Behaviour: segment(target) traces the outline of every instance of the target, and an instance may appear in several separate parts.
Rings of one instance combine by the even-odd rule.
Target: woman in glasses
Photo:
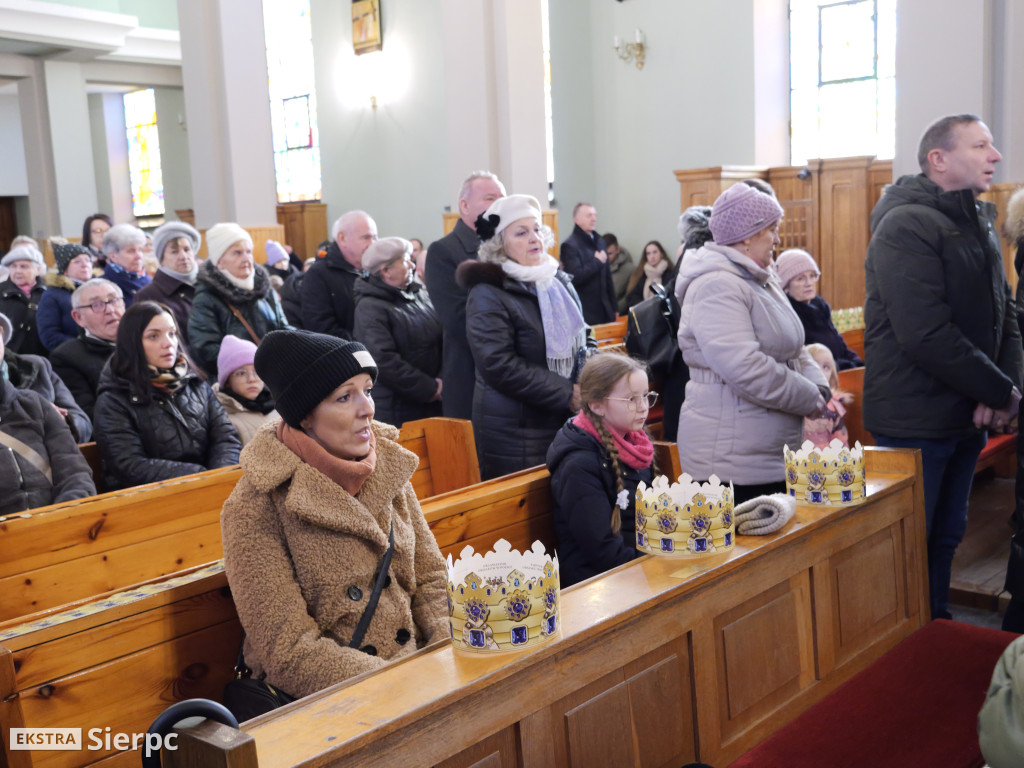
[[[652,443],[643,429],[649,409],[656,402],[657,394],[649,391],[647,374],[642,363],[621,354],[601,353],[587,361],[580,376],[581,411],[561,428],[548,450],[547,461],[555,503],[554,524],[558,545],[561,584],[567,586],[629,561],[639,555],[635,547],[635,492],[640,481],[651,484],[654,472]]]
[[[223,339],[218,356],[218,381],[214,389],[218,399],[238,433],[243,446],[247,445],[263,424],[278,417],[273,397],[270,390],[255,370],[254,361],[257,348],[252,342],[228,335]]]
[[[111,490],[164,480],[238,463],[241,444],[238,435],[208,384],[196,371],[180,340],[176,323],[169,309],[155,302],[144,301],[133,304],[124,314],[118,328],[115,350],[101,378],[95,410],[95,438],[100,448],[106,488]]]
[[[675,289],[681,313],[677,339],[690,373],[677,431],[682,470],[701,482],[713,475],[733,484],[737,503],[765,494],[785,492],[784,445],[800,446],[804,416],[821,415],[832,396],[821,370],[804,347],[804,330],[770,265],[774,248],[780,242],[779,225],[784,211],[774,196],[746,184],[735,184],[720,195],[712,207],[709,226],[714,239],[682,260]]]

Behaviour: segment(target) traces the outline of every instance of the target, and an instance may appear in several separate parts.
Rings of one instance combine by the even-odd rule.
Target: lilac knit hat
[[[784,211],[776,198],[743,183],[737,183],[725,190],[716,200],[712,208],[709,225],[715,243],[719,245],[730,245],[741,241],[758,233],[782,218]]]
[[[235,370],[246,365],[254,364],[255,355],[257,348],[255,344],[250,341],[228,335],[223,338],[217,360],[218,382],[222,390],[225,386],[229,377]]]
[[[794,277],[808,271],[814,272],[816,277],[820,277],[820,271],[812,256],[807,251],[800,249],[788,249],[779,256],[776,262],[776,272],[784,289]]]
[[[283,260],[289,260],[288,253],[281,244],[274,240],[268,239],[265,244],[266,260],[266,265],[271,266]]]

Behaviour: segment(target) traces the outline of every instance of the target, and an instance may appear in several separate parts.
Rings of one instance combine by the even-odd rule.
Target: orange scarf
[[[359,493],[364,483],[374,471],[376,459],[375,447],[376,441],[375,434],[371,431],[370,449],[368,454],[360,460],[350,460],[337,457],[330,453],[304,431],[290,427],[282,419],[277,428],[277,438],[304,462],[319,471],[340,486],[353,497]]]

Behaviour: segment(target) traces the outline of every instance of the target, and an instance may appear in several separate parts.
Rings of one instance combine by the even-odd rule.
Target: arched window
[[[870,155],[892,159],[895,145],[895,41],[896,0],[790,0],[791,163],[798,166],[813,158]]]

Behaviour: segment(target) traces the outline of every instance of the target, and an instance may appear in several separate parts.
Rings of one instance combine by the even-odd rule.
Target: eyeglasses
[[[230,378],[249,381],[261,381],[259,375],[254,371],[250,372],[244,369],[237,369],[230,374]]]
[[[116,308],[124,306],[124,299],[121,297],[116,297],[103,301],[98,301],[78,307],[79,309],[87,307],[96,313],[101,313],[105,312],[108,306],[112,306]]]
[[[658,397],[658,392],[651,391],[645,394],[632,396],[628,398],[614,397],[606,397],[607,400],[617,400],[626,402],[628,410],[635,412],[637,410],[643,408],[645,404],[647,409],[653,408],[657,401]]]

